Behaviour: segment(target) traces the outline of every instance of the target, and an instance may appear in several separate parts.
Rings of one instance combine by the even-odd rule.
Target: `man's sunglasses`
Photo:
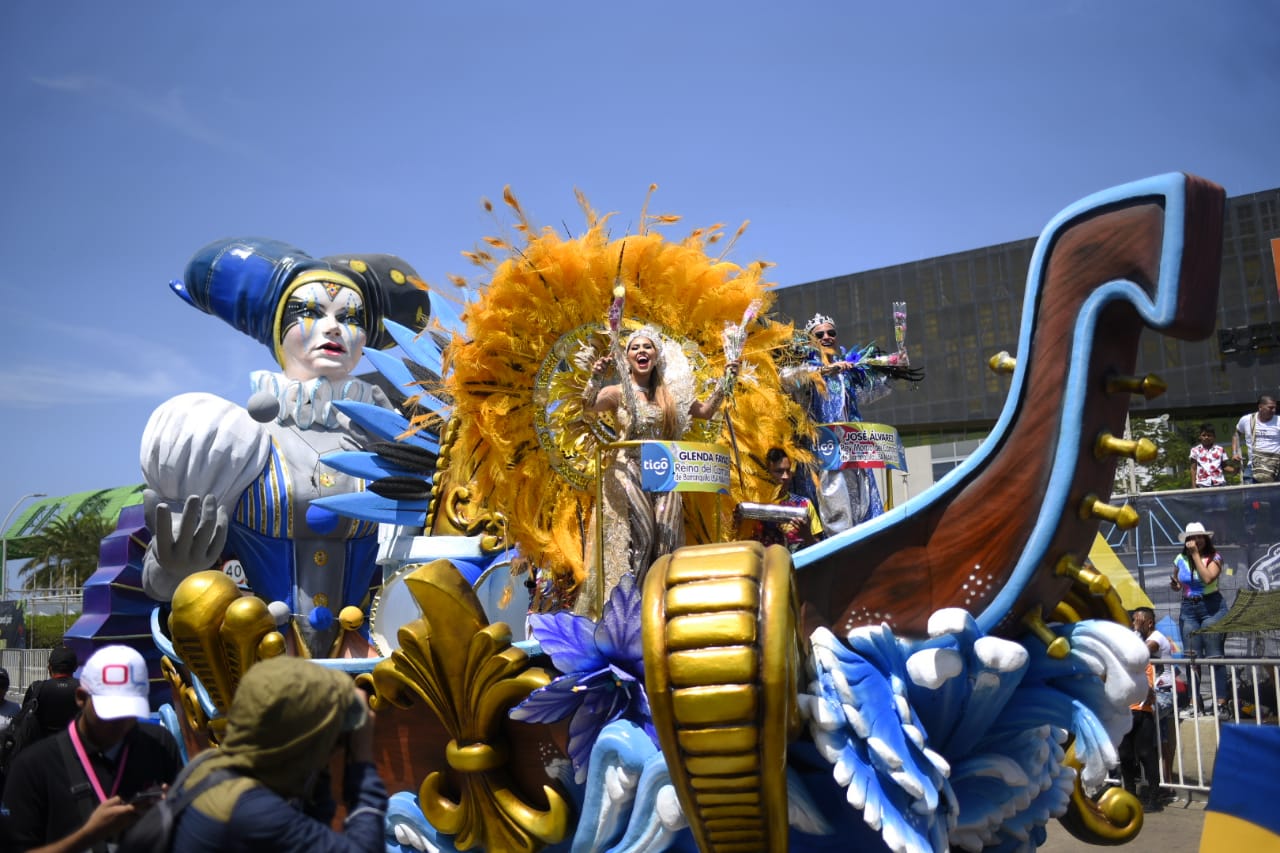
[[[836,338],[836,332],[833,330],[825,330],[821,331],[818,331],[814,333],[816,337],[823,338]]]

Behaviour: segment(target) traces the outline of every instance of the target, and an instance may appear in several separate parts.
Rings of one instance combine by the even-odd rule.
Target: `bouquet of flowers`
[[[741,360],[746,340],[748,336],[748,328],[760,311],[762,304],[760,300],[754,300],[748,305],[740,323],[726,322],[722,335],[723,346],[726,362],[733,362]],[[733,381],[730,377],[726,389],[726,393],[732,393]]]
[[[894,336],[896,351],[891,353],[870,352],[868,357],[855,359],[859,367],[876,369],[892,378],[903,379],[915,382],[923,380],[923,370],[911,367],[906,345],[907,316],[905,302],[893,302],[893,313]]]

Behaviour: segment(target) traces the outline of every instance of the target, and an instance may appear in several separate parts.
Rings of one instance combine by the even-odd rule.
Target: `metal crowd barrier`
[[[17,702],[21,701],[28,687],[31,683],[48,677],[48,662],[51,649],[6,649],[0,649],[0,664],[8,673],[10,677],[9,698]]]
[[[1161,756],[1159,785],[1189,799],[1194,791],[1208,794],[1223,724],[1280,725],[1280,658],[1198,658],[1188,657],[1152,660],[1159,670],[1160,666],[1170,667],[1189,686],[1185,695],[1172,690],[1173,710],[1155,728],[1157,754]],[[1215,674],[1225,679],[1225,688],[1221,690]]]

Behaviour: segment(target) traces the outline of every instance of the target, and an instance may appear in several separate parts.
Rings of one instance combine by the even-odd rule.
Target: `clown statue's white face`
[[[304,381],[322,377],[334,380],[345,378],[354,370],[361,357],[366,338],[364,303],[359,293],[350,288],[329,282],[315,281],[302,285],[290,295],[281,319],[283,366],[284,373],[289,378]]]

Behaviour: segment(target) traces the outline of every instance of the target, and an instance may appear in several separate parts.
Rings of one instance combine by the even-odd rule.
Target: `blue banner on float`
[[[849,468],[886,468],[907,472],[904,448],[896,429],[888,425],[862,422],[819,424],[816,454],[823,470],[839,470]]]
[[[667,492],[671,491],[727,493],[731,480],[731,460],[729,447],[716,444],[676,441],[646,441],[641,446],[641,486],[647,492]]]

